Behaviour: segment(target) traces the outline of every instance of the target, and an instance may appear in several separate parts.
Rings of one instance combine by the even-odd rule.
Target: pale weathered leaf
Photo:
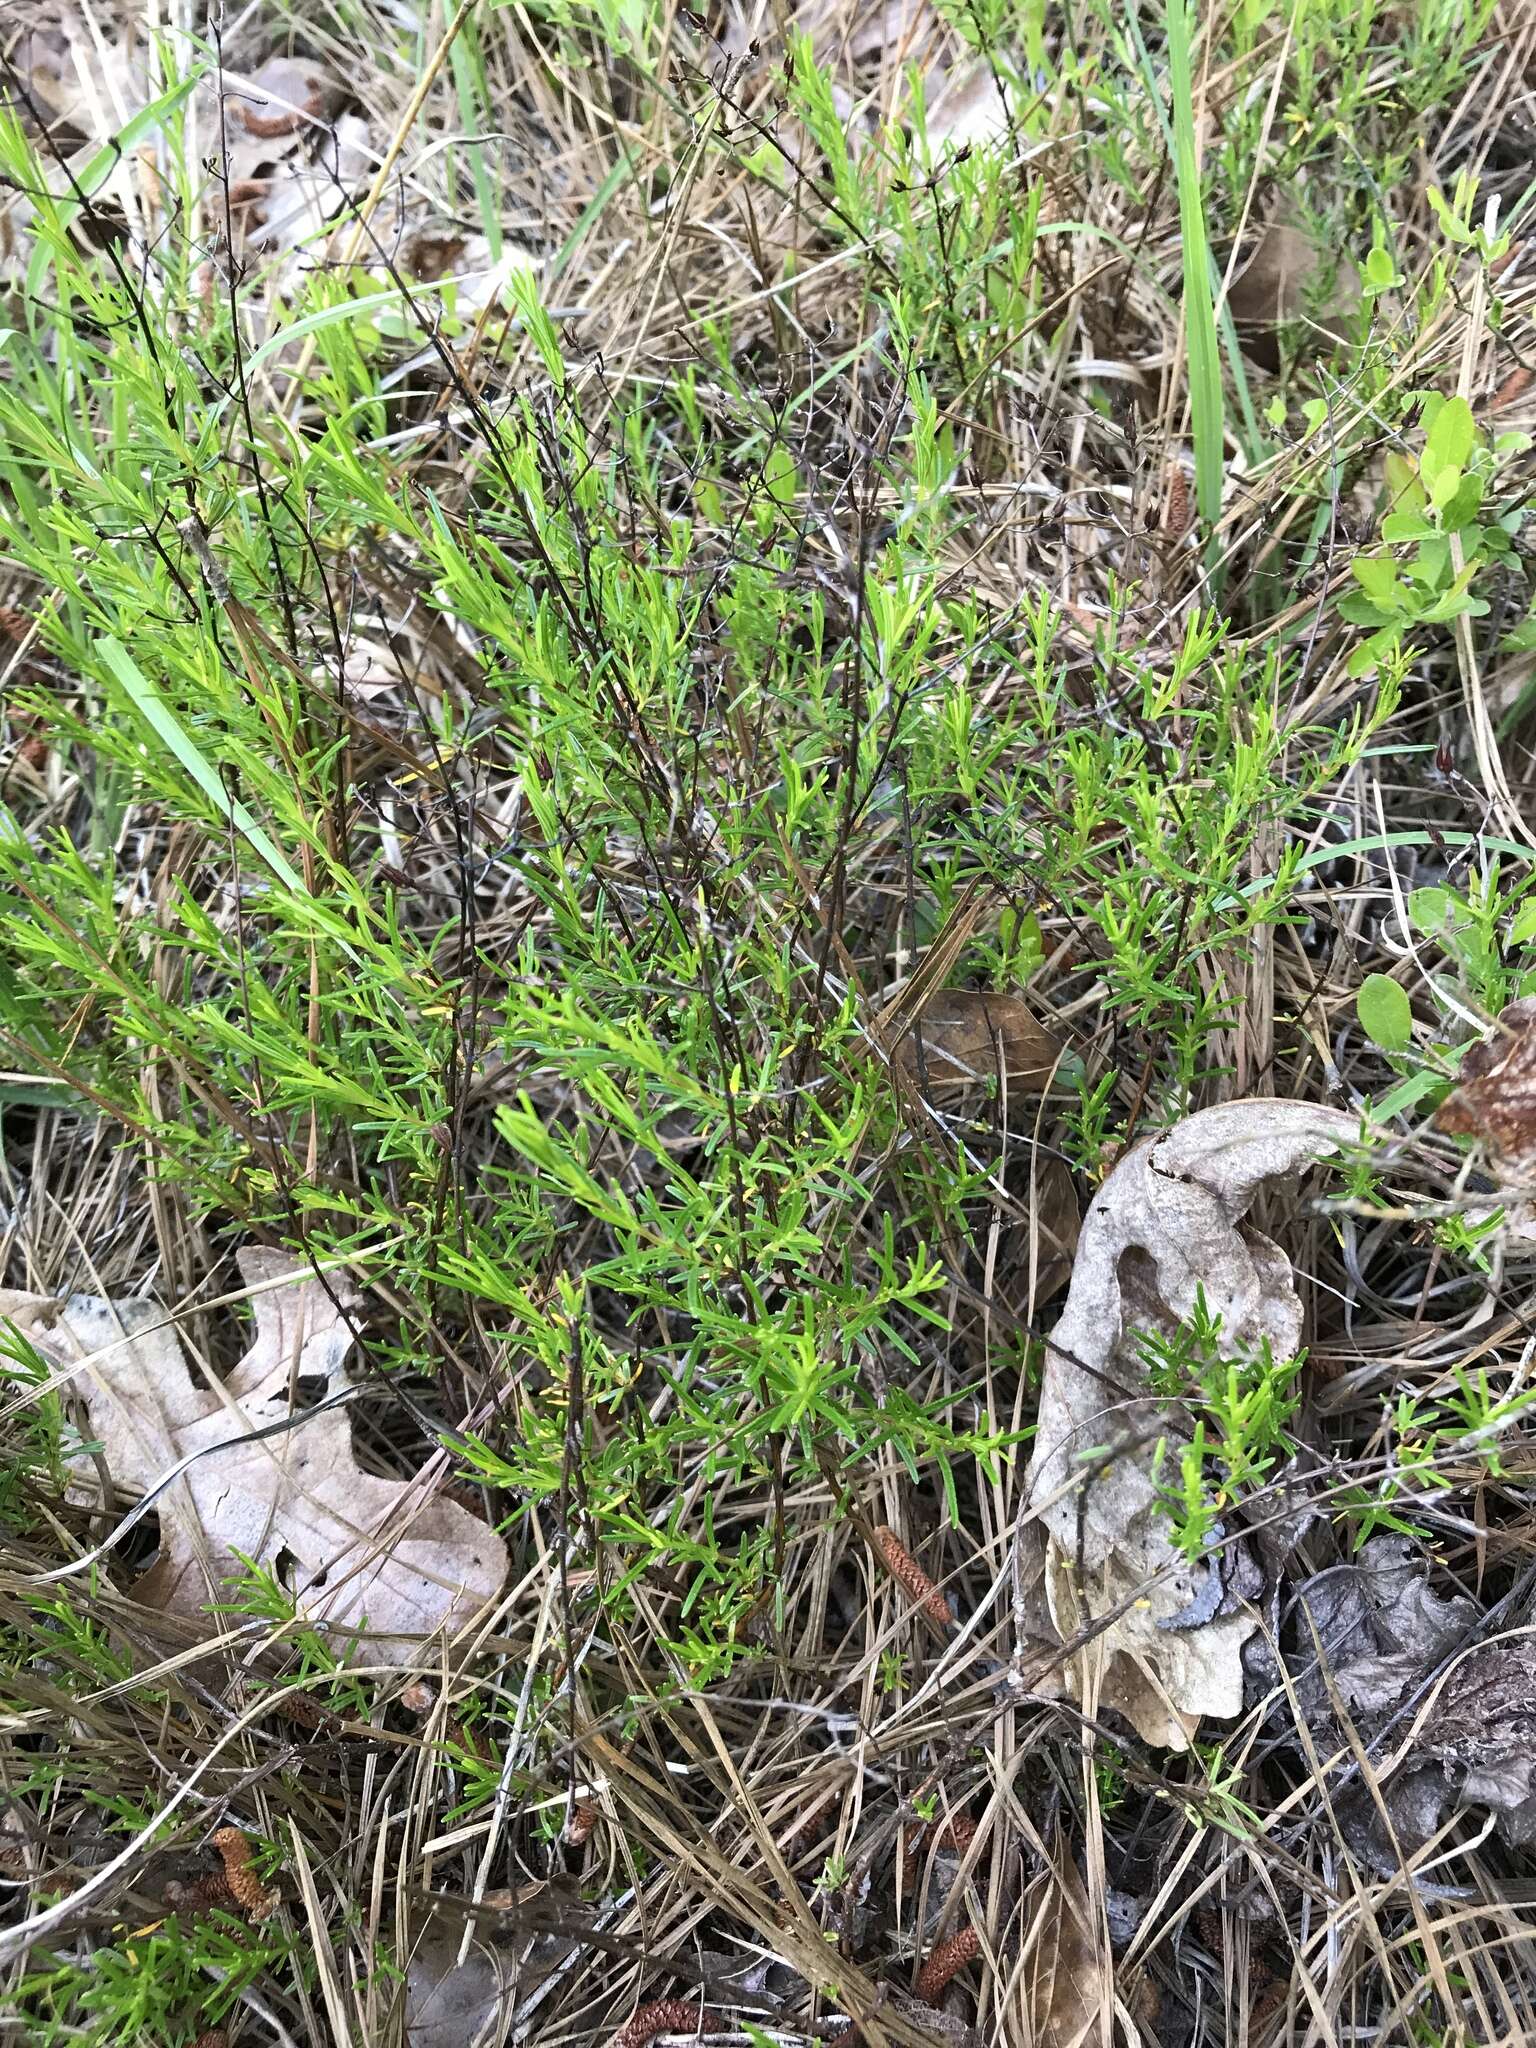
[[[1237,1542],[1194,1564],[1177,1549],[1160,1487],[1157,1446],[1175,1429],[1182,1440],[1188,1420],[1152,1395],[1142,1354],[1142,1337],[1189,1323],[1200,1292],[1219,1322],[1226,1355],[1252,1354],[1266,1343],[1277,1362],[1291,1358],[1299,1346],[1302,1316],[1289,1262],[1278,1246],[1242,1221],[1261,1188],[1348,1144],[1358,1128],[1350,1118],[1310,1105],[1262,1100],[1236,1102],[1205,1111],[1132,1149],[1110,1175],[1084,1220],[1067,1306],[1049,1344],[1029,1493],[1033,1511],[1046,1530],[1043,1588],[1050,1623],[1062,1644],[1083,1633],[1087,1638],[1061,1662],[1060,1680],[1070,1695],[1090,1706],[1118,1709],[1147,1742],[1185,1748],[1202,1714],[1234,1715],[1242,1705],[1242,1645],[1255,1626],[1242,1601],[1256,1589],[1256,1571]]]
[[[422,1639],[466,1626],[498,1593],[508,1568],[503,1542],[479,1517],[413,1483],[381,1478],[361,1470],[353,1454],[350,1417],[325,1401],[344,1391],[354,1294],[342,1273],[320,1280],[288,1255],[249,1248],[239,1255],[256,1319],[252,1347],[223,1385],[193,1376],[175,1332],[156,1303],[73,1296],[59,1304],[24,1295],[0,1295],[0,1314],[21,1328],[50,1363],[72,1372],[114,1487],[131,1495],[154,1495],[160,1526],[160,1555],[132,1589],[140,1603],[219,1626],[214,1610],[255,1564],[280,1578],[306,1621],[325,1630],[337,1654],[402,1664],[419,1655]],[[166,1487],[166,1476],[194,1453],[192,1463]]]
[[[1025,1902],[1024,1994],[1029,2022],[1029,2048],[1093,2048],[1111,2039],[1112,1996],[1107,1996],[1112,1985],[1104,1930],[1090,1904],[1086,1890],[1068,1848],[1058,1844],[1055,1863],[1036,1879]]]

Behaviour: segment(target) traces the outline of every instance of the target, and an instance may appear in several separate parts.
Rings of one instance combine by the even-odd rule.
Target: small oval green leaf
[[[1382,974],[1371,974],[1364,981],[1357,995],[1357,1013],[1360,1024],[1368,1038],[1381,1049],[1390,1052],[1402,1052],[1410,1046],[1412,1039],[1412,1016],[1408,996],[1400,985],[1390,977]]]

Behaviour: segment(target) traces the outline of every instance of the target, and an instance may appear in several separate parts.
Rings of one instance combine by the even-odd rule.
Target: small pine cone
[[[282,1716],[301,1727],[332,1735],[340,1734],[343,1725],[340,1719],[307,1693],[290,1692],[276,1696],[276,1709]]]
[[[923,1966],[916,1983],[916,1996],[926,2003],[935,2004],[953,1977],[980,1954],[981,1945],[979,1935],[974,1927],[965,1926],[936,1946]]]
[[[935,1847],[963,1857],[978,1832],[977,1822],[968,1814],[962,1812],[955,1815],[937,1833]],[[916,1882],[923,1845],[935,1835],[934,1825],[930,1824],[907,1834],[904,1840],[902,1874],[904,1886],[910,1889]]]
[[[270,1918],[281,1903],[281,1893],[274,1888],[266,1886],[252,1866],[252,1848],[245,1834],[237,1827],[227,1826],[213,1834],[212,1843],[224,1861],[226,1881],[235,1900],[255,1924]]]
[[[915,1561],[892,1529],[883,1526],[874,1532],[881,1556],[892,1576],[936,1625],[947,1633],[953,1625],[953,1619],[942,1595],[933,1581]]]
[[[671,2033],[700,2033],[713,2024],[713,2016],[690,2001],[682,1999],[663,1999],[639,2006],[623,2028],[612,2036],[607,2048],[644,2048],[659,2035]]]

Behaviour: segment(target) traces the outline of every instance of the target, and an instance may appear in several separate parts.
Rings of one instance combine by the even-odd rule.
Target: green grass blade
[[[1211,281],[1210,253],[1202,200],[1194,123],[1189,0],[1166,0],[1166,21],[1177,183],[1181,228],[1184,296],[1198,514],[1208,530],[1219,515],[1225,460],[1222,380]]]
[[[103,658],[143,720],[220,813],[228,817],[281,882],[299,895],[307,894],[303,880],[242,803],[230,797],[218,773],[178,721],[152,683],[119,640],[104,637],[98,644]]]

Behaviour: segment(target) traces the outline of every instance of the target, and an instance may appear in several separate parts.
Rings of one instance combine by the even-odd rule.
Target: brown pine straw
[[[608,2048],[644,2048],[659,2035],[671,2033],[701,2033],[713,2027],[715,2018],[708,2011],[685,1999],[662,1999],[639,2006],[623,2027],[611,2037]]]
[[[891,1575],[922,1611],[941,1629],[948,1633],[953,1624],[953,1618],[943,1597],[935,1583],[913,1559],[894,1530],[886,1525],[875,1530],[875,1539],[881,1557]]]

